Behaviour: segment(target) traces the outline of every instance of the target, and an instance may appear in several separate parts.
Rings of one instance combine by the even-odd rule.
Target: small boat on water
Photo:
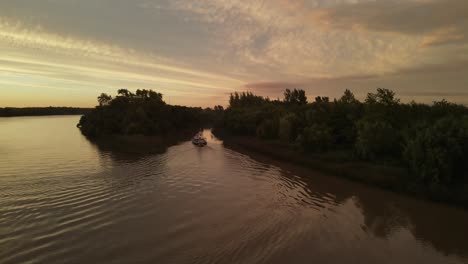
[[[192,143],[197,146],[202,147],[207,145],[207,142],[205,138],[203,137],[202,132],[197,133],[194,137],[193,136]]]

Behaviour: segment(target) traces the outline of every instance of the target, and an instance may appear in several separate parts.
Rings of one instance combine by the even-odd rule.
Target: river
[[[262,156],[238,152],[226,147],[207,130],[208,146],[203,148],[195,147],[188,141],[167,148],[161,153],[126,153],[95,145],[82,136],[77,128],[78,116],[34,117],[0,118],[0,263],[426,263],[468,263],[468,214],[466,210],[414,199],[287,164],[274,161]]]

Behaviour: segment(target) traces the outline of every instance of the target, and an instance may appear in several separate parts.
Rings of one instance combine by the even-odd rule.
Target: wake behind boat
[[[197,133],[194,137],[193,136],[192,143],[197,146],[202,147],[207,145],[207,142],[205,138],[203,137],[202,132]]]

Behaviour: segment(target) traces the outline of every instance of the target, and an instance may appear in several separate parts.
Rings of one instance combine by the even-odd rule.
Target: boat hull
[[[204,140],[192,140],[192,143],[197,146],[202,147],[207,145],[207,142]]]

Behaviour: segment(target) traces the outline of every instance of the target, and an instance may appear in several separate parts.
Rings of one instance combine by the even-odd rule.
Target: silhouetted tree
[[[97,98],[98,100],[98,102],[100,106],[104,106],[109,104],[112,100],[112,96],[109,95],[105,93],[103,93]]]
[[[387,106],[393,106],[399,104],[400,100],[395,98],[395,93],[389,89],[377,88],[377,93],[368,93],[367,97],[365,101],[368,104],[381,104]]]
[[[346,89],[343,95],[339,100],[340,103],[351,104],[358,103],[358,101],[355,97],[354,95],[350,90]]]
[[[294,104],[303,105],[307,104],[307,98],[305,94],[305,91],[300,89],[299,90],[295,89],[291,91],[290,89],[286,89],[284,93],[284,102],[291,104]]]
[[[315,99],[315,103],[329,103],[329,97],[327,97],[317,96]]]
[[[119,89],[118,91],[118,95],[125,97],[131,97],[132,95],[132,94],[129,90],[125,89]]]
[[[137,90],[135,94],[125,89],[121,89],[117,91],[119,96],[113,98],[106,94],[101,94],[98,98],[100,106],[82,117],[78,125],[84,135],[91,137],[98,137],[113,134],[136,135],[134,134],[149,135],[165,135],[186,129],[195,128],[199,129],[203,122],[214,121],[215,119],[213,115],[207,114],[211,111],[205,111],[200,108],[193,108],[167,105],[163,100],[162,94],[149,90]]]
[[[466,125],[468,118],[468,111],[466,107],[442,100],[431,105],[412,103],[402,104],[393,91],[379,87],[375,92],[369,93],[363,103],[356,99],[351,90],[345,90],[341,97],[332,101],[326,96],[316,96],[314,103],[308,103],[304,90],[285,90],[283,100],[273,100],[255,95],[250,92],[235,93],[231,94],[228,107],[224,112],[220,125],[233,134],[256,136],[263,139],[277,139],[309,152],[335,150],[344,151],[353,159],[362,159],[376,163],[391,164],[399,166],[407,165],[421,184],[432,184],[445,186],[459,182],[468,182],[467,170],[468,159]]]

